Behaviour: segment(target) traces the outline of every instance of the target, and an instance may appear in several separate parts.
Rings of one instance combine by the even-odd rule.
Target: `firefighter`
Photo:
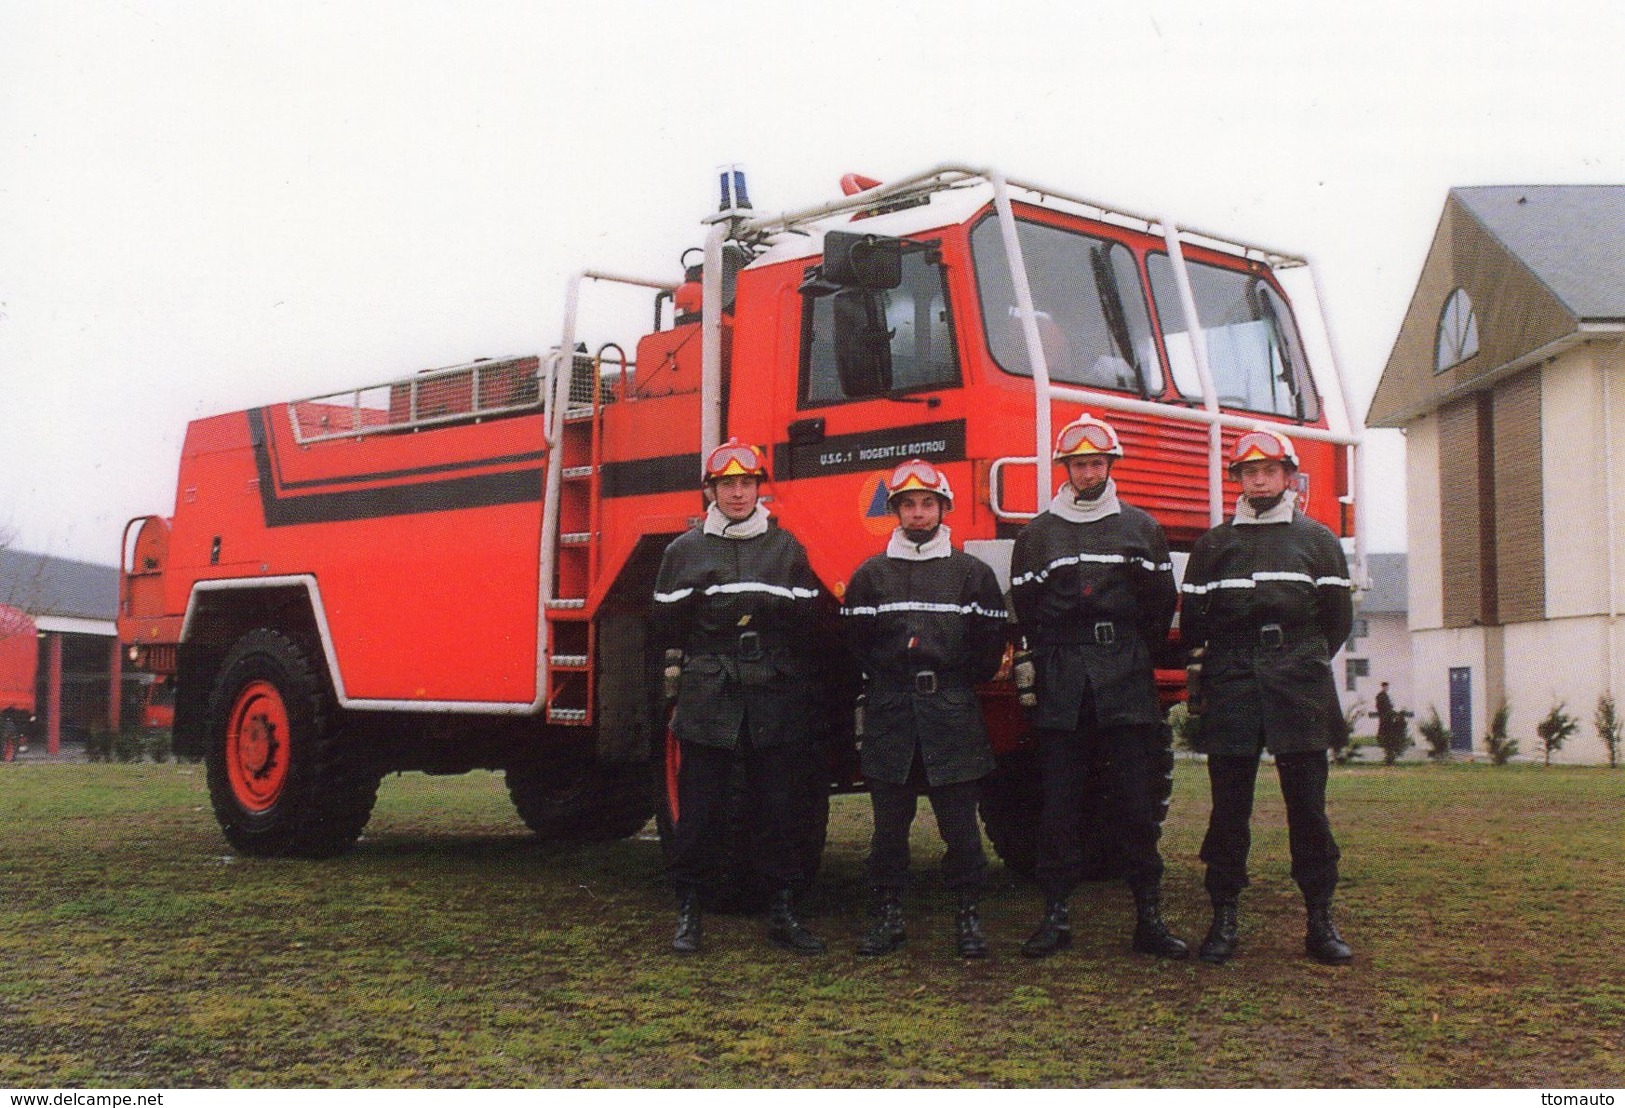
[[[852,576],[841,611],[853,652],[867,677],[860,767],[870,788],[874,824],[867,869],[872,892],[871,927],[856,949],[859,955],[882,955],[906,942],[901,901],[909,870],[909,836],[921,790],[928,796],[946,850],[942,868],[947,888],[957,896],[956,949],[963,958],[986,958],[989,949],[980,929],[977,900],[985,879],[986,859],[977,822],[979,782],[995,765],[974,686],[995,676],[1003,658],[1007,616],[998,579],[986,563],[953,547],[944,515],[953,508],[953,493],[946,475],[931,463],[916,459],[898,466],[887,481],[888,507],[899,520],[885,551],[865,561]]]
[[[1287,810],[1292,873],[1307,905],[1306,954],[1331,965],[1350,961],[1353,953],[1331,920],[1331,901],[1338,878],[1339,853],[1325,810],[1329,749],[1346,741],[1346,724],[1340,709],[1330,659],[1352,629],[1352,586],[1342,546],[1327,528],[1298,511],[1293,483],[1299,465],[1292,443],[1282,434],[1260,426],[1237,439],[1229,470],[1242,487],[1233,518],[1205,533],[1195,544],[1184,579],[1183,638],[1198,651],[1200,724],[1197,745],[1207,756],[1213,809],[1201,852],[1214,919],[1198,953],[1202,960],[1218,965],[1234,955],[1238,942],[1237,901],[1247,879],[1251,812],[1261,751],[1272,753]]]
[[[1163,717],[1154,682],[1153,651],[1166,641],[1178,598],[1165,533],[1149,514],[1119,500],[1111,469],[1124,452],[1113,426],[1086,413],[1059,431],[1054,454],[1068,481],[1057,496],[1016,538],[1012,555],[1012,597],[1021,632],[1031,648],[1036,672],[1036,706],[1028,713],[1038,745],[1043,794],[1037,875],[1046,904],[1041,923],[1020,949],[1030,958],[1050,955],[1072,944],[1068,900],[1083,875],[1086,778],[1092,768],[1103,773],[1136,907],[1133,950],[1168,958],[1184,958],[1189,951],[1160,918],[1160,801],[1153,797],[1153,755],[1163,741]]]
[[[814,724],[817,636],[807,632],[825,619],[819,586],[800,541],[773,522],[759,496],[767,465],[758,448],[731,438],[705,456],[702,477],[708,505],[703,525],[676,538],[665,551],[655,585],[653,631],[658,644],[668,649],[668,661],[681,667],[671,728],[680,745],[677,815],[671,865],[678,901],[678,924],[672,948],[683,955],[699,952],[702,938],[701,893],[712,885],[724,852],[731,773],[736,761],[742,762],[758,818],[757,855],[751,861],[772,898],[766,934],[774,944],[802,954],[820,954],[826,946],[797,918],[793,896],[806,877],[801,846],[810,840],[811,800],[821,753]]]

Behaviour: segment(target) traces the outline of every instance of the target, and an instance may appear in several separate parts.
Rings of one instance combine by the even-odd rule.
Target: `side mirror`
[[[892,385],[891,331],[887,328],[879,294],[864,288],[845,288],[833,296],[834,349],[837,371],[842,390],[848,398],[880,396],[890,392]]]
[[[879,290],[895,289],[901,284],[903,240],[894,237],[832,230],[825,234],[822,273],[825,280],[840,287]]]

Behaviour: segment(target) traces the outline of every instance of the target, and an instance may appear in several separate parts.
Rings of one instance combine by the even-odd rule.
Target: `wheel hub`
[[[267,681],[255,681],[244,687],[238,696],[229,719],[226,740],[226,761],[234,796],[245,809],[256,812],[265,811],[275,803],[286,781],[288,720],[286,707],[276,687]]]

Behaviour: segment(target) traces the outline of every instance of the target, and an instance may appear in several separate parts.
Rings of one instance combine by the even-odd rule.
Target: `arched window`
[[[1479,351],[1479,338],[1476,314],[1469,296],[1463,289],[1457,288],[1448,297],[1441,313],[1437,329],[1435,373],[1441,372],[1469,359]]]

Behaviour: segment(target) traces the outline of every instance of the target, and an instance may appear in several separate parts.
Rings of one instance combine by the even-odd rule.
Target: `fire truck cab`
[[[882,481],[895,464],[916,456],[942,466],[960,491],[953,532],[1007,580],[1011,541],[1055,489],[1051,432],[1086,410],[1113,421],[1127,453],[1114,472],[1123,495],[1161,521],[1176,552],[1185,552],[1237,494],[1221,462],[1228,443],[1258,422],[1283,428],[1299,446],[1301,503],[1355,548],[1358,418],[1331,362],[1304,260],[973,167],[943,166],[886,185],[848,177],[842,197],[798,212],[763,216],[747,206],[733,170],[697,261],[675,281],[584,271],[570,281],[561,341],[542,356],[483,361],[195,422],[187,432],[174,516],[137,519],[126,531],[121,635],[140,665],[176,678],[175,747],[208,758],[215,812],[232,844],[251,853],[325,854],[348,847],[363,827],[382,773],[502,767],[519,813],[543,836],[625,836],[666,811],[664,714],[645,632],[654,575],[665,546],[703,513],[697,481],[703,452],[730,434],[763,447],[771,461],[771,511],[807,546],[814,570],[834,595],[892,531]],[[1033,768],[1010,687],[996,681],[983,700],[1001,763],[983,812],[996,849],[1018,869],[1030,864]],[[652,330],[603,340],[586,317],[586,292],[602,283],[646,289],[655,300]],[[849,728],[830,735],[832,789],[858,788]],[[1182,685],[1177,640],[1158,659],[1170,699]]]

